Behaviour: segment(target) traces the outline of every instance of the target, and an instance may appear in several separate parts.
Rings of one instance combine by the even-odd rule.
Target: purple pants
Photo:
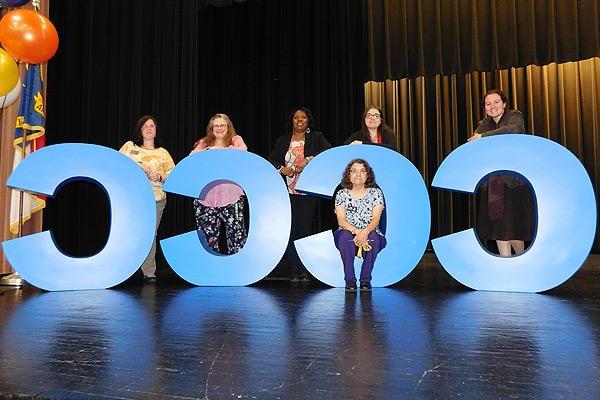
[[[353,241],[354,236],[350,231],[343,229],[339,229],[334,232],[334,238],[335,244],[340,252],[344,267],[344,274],[346,283],[356,282],[354,267],[354,260],[357,253],[357,247]],[[368,252],[363,251],[363,262],[360,277],[360,282],[370,282],[372,277],[371,275],[377,255],[387,244],[385,237],[378,234],[373,230],[368,236],[368,241],[372,248]]]

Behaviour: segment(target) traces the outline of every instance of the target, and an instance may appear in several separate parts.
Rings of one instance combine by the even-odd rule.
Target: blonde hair
[[[206,130],[206,134],[204,138],[203,138],[206,146],[213,146],[216,140],[213,130],[214,120],[218,118],[221,118],[225,120],[227,124],[227,133],[224,139],[226,147],[227,146],[231,145],[233,136],[237,135],[235,128],[230,118],[226,114],[218,113],[211,117],[207,125]],[[195,143],[194,148],[199,142],[201,139]]]

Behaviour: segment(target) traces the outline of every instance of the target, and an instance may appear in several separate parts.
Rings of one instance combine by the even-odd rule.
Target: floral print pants
[[[198,229],[202,231],[207,243],[215,252],[223,254],[233,254],[239,252],[245,244],[247,236],[244,219],[244,200],[241,196],[235,203],[222,207],[210,207],[202,205],[198,199],[194,200],[195,217]],[[227,242],[227,251],[220,251],[219,246],[219,235],[222,223],[225,225],[225,231]]]

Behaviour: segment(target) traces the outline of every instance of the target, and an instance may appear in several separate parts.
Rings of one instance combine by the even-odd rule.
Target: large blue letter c
[[[79,179],[95,182],[105,190],[111,206],[111,222],[109,236],[105,247],[97,254],[90,257],[70,257],[62,253],[56,246],[49,231],[34,234],[2,243],[5,254],[12,266],[30,283],[45,290],[70,290],[107,288],[118,284],[131,276],[142,263],[150,250],[154,236],[156,220],[156,207],[151,188],[145,175],[137,165],[125,156],[109,148],[88,144],[60,144],[43,148],[29,155],[10,176],[7,182],[9,187],[52,196],[56,190],[69,181]]]
[[[394,284],[402,279],[412,271],[424,254],[429,237],[430,227],[430,202],[425,184],[419,172],[409,160],[394,151],[379,146],[361,145],[349,145],[330,149],[322,153],[309,163],[301,175],[296,188],[304,192],[330,198],[340,181],[345,167],[353,158],[363,158],[370,164],[375,173],[378,184],[384,193],[387,224],[386,234],[387,246],[378,256],[372,279],[373,286],[378,287]],[[309,271],[319,280],[329,285],[339,287],[344,286],[343,267],[339,252],[335,247],[332,232],[330,230],[294,241],[299,257]],[[355,268],[359,270],[360,266],[355,264]]]
[[[441,188],[472,193],[481,179],[497,171],[511,171],[522,175],[529,181],[534,191],[537,202],[537,232],[533,243],[525,253],[515,257],[504,257],[494,256],[481,247],[472,229],[439,238],[432,241],[437,257],[447,271],[456,279],[465,285],[478,290],[537,292],[550,289],[564,282],[578,270],[588,255],[593,242],[596,226],[596,202],[589,176],[579,161],[565,148],[549,140],[533,136],[512,134],[494,136],[463,145],[455,150],[443,161],[434,178],[432,185]]]
[[[250,208],[250,224],[247,241],[240,252],[226,256],[209,252],[203,247],[195,230],[160,241],[164,256],[173,270],[186,280],[196,285],[211,286],[241,286],[253,283],[265,277],[276,265],[284,253],[289,237],[291,222],[290,202],[286,187],[279,174],[266,160],[252,153],[230,149],[213,149],[191,155],[179,162],[163,187],[165,191],[190,197],[196,198],[207,185],[220,180],[234,181],[245,190]]]

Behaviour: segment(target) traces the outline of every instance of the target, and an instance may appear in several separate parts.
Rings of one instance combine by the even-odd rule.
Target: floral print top
[[[368,188],[366,194],[360,198],[353,197],[348,189],[342,189],[336,194],[335,201],[335,207],[340,206],[344,208],[346,221],[359,229],[363,229],[367,227],[371,221],[373,215],[372,211],[375,206],[380,204],[384,206],[384,200],[382,191],[378,188]],[[380,235],[383,235],[378,226],[374,231]]]

